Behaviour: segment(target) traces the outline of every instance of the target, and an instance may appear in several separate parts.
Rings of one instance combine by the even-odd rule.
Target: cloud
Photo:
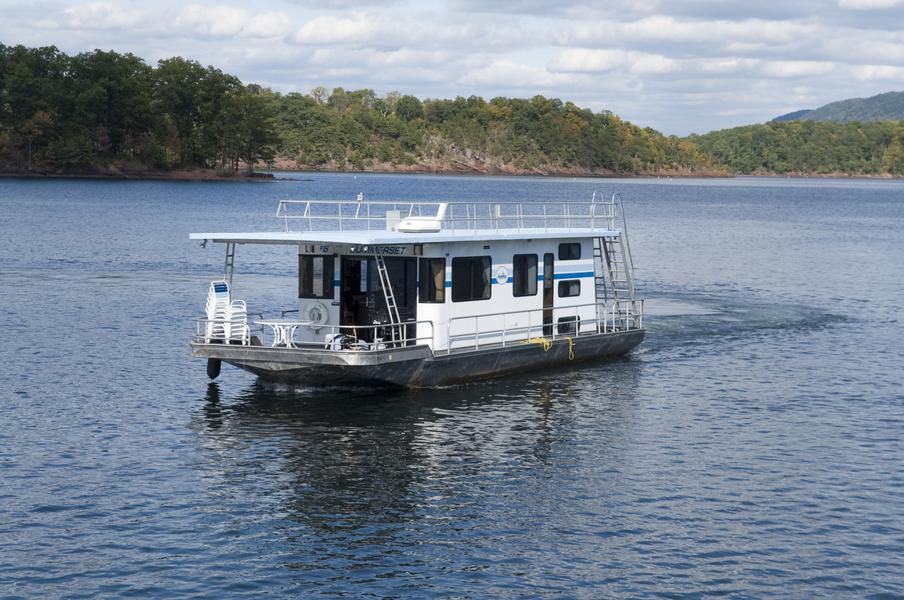
[[[173,24],[176,29],[183,28],[201,35],[215,38],[236,37],[278,37],[286,34],[290,29],[290,18],[286,13],[271,12],[250,13],[244,9],[225,5],[201,5],[196,4],[188,6],[177,12]]]
[[[531,40],[524,33],[502,25],[491,26],[471,19],[454,18],[433,13],[426,13],[415,15],[393,16],[371,13],[344,13],[340,15],[325,15],[314,18],[302,24],[288,39],[292,44],[305,45],[339,46],[355,48],[369,47],[382,49],[455,47],[462,53],[489,47],[510,49],[528,44]]]
[[[120,29],[137,26],[146,19],[146,12],[139,10],[131,9],[107,2],[93,2],[87,4],[72,6],[61,11],[61,15],[68,27],[87,29]],[[47,25],[54,24],[51,20]]]
[[[488,64],[467,72],[461,79],[461,83],[474,86],[503,85],[517,89],[539,90],[559,86],[573,82],[573,78],[566,74],[550,72],[546,69],[522,64],[507,60],[494,60]]]
[[[838,6],[844,9],[863,10],[888,9],[904,5],[904,1],[900,0],[838,0]]]
[[[618,45],[638,48],[656,46],[664,48],[692,47],[711,52],[731,44],[736,48],[747,48],[749,53],[764,48],[793,44],[797,40],[806,39],[816,33],[816,29],[812,24],[793,21],[776,22],[759,19],[747,19],[739,21],[719,20],[691,20],[664,15],[655,15],[632,21],[609,21],[569,24],[555,31],[555,41],[558,45],[569,46],[596,47]]]
[[[679,61],[660,55],[640,52],[606,49],[570,49],[561,53],[551,62],[550,67],[553,71],[564,72],[578,72],[603,73],[615,70],[623,70],[638,74],[660,74],[673,72],[679,69],[681,65]]]
[[[887,65],[861,65],[850,68],[852,75],[857,79],[863,81],[886,80],[894,82],[899,82],[904,79],[904,67]]]
[[[824,75],[830,72],[836,68],[835,63],[823,61],[775,61],[766,63],[762,69],[762,73],[768,76],[783,78],[798,78]]]

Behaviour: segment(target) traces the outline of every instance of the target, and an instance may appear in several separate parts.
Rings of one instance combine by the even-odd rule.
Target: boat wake
[[[651,295],[645,302],[645,327],[648,333],[644,344],[633,353],[637,357],[664,351],[686,351],[705,347],[710,353],[714,345],[719,345],[760,341],[765,337],[795,333],[804,333],[853,321],[852,317],[831,312],[821,307],[783,302],[767,302],[751,299],[696,293],[672,293],[662,296]]]

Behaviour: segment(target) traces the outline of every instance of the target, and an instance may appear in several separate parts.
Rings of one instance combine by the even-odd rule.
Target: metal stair
[[[614,300],[633,300],[635,293],[634,280],[631,266],[623,235],[616,235],[612,236],[601,236],[597,241],[601,248],[608,278],[609,288]]]
[[[593,238],[593,256],[595,296],[597,303],[605,301],[608,297],[608,291],[606,271],[606,263],[603,255],[602,242],[602,238]]]
[[[401,321],[391,284],[388,271],[386,267],[384,257],[378,254],[375,257],[378,274],[386,303],[387,309],[392,325],[390,329],[393,342],[404,339],[404,334],[402,336]]]
[[[626,323],[632,318],[632,302],[635,298],[635,287],[633,271],[633,262],[627,237],[627,228],[623,211],[619,211],[620,199],[618,194],[613,194],[609,200],[604,202],[597,202],[597,195],[594,193],[592,214],[602,218],[610,230],[617,233],[597,237],[593,239],[594,282],[598,311],[605,313],[607,307],[611,306],[613,311],[610,315]],[[605,318],[605,314],[598,314],[598,318]]]

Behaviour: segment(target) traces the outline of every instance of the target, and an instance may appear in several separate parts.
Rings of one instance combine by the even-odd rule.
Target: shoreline
[[[714,171],[692,172],[658,172],[624,173],[584,171],[575,169],[555,170],[475,170],[415,168],[344,169],[282,168],[269,172],[241,173],[233,175],[223,175],[212,169],[188,169],[169,171],[125,171],[54,173],[16,172],[0,172],[0,179],[72,179],[122,181],[160,181],[256,182],[291,181],[278,173],[307,174],[325,173],[330,174],[432,175],[451,176],[526,177],[624,179],[708,179],[750,177],[777,179],[823,179],[904,180],[904,176],[885,174],[813,173],[730,173]]]
[[[124,171],[118,170],[110,171],[58,173],[12,172],[0,172],[0,179],[74,179],[124,181],[167,181],[258,182],[274,181],[276,177],[270,172],[256,172],[252,175],[245,173],[230,175],[223,175],[211,169],[186,169],[170,171]]]

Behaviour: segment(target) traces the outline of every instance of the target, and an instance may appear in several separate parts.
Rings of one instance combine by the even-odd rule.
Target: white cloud
[[[353,13],[340,16],[328,15],[317,17],[304,23],[289,38],[291,42],[301,45],[328,45],[332,46],[390,48],[413,47],[445,47],[458,46],[460,52],[465,53],[478,47],[516,45],[520,35],[516,32],[502,28],[491,29],[478,22],[470,20],[451,19],[433,14],[410,15],[395,17],[371,13]]]
[[[531,89],[538,90],[558,86],[572,82],[574,78],[565,74],[551,72],[545,69],[526,65],[507,60],[495,60],[488,64],[467,72],[461,79],[461,83],[474,86],[503,85],[518,89]]]
[[[838,5],[842,8],[846,9],[861,10],[886,9],[901,6],[904,2],[901,0],[838,0]]]
[[[61,11],[65,24],[70,27],[85,29],[120,29],[137,26],[147,17],[144,11],[128,7],[124,7],[108,2],[93,2],[86,4],[72,6]],[[46,24],[57,24],[52,21]]]
[[[836,65],[832,62],[820,61],[774,61],[763,64],[762,72],[769,76],[783,78],[796,78],[825,75],[835,69]]]
[[[904,67],[900,66],[882,65],[859,65],[851,68],[851,72],[855,78],[862,81],[885,80],[891,81],[897,83],[904,80]]]
[[[622,70],[638,74],[661,74],[677,71],[680,67],[681,62],[661,55],[630,51],[607,49],[588,49],[578,48],[567,50],[561,53],[550,62],[550,67],[553,71],[564,72],[578,72],[601,73],[616,70]]]
[[[216,37],[278,37],[286,34],[290,29],[290,18],[285,13],[269,12],[250,13],[246,10],[225,5],[200,5],[194,4],[186,7],[177,13],[174,22],[175,28],[185,28],[203,36]]]

